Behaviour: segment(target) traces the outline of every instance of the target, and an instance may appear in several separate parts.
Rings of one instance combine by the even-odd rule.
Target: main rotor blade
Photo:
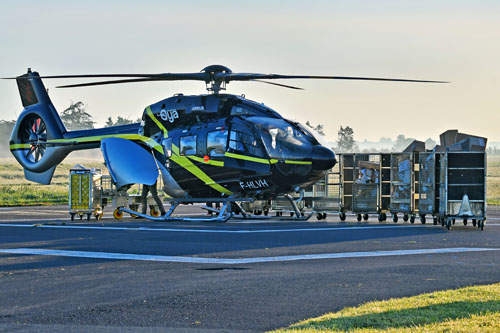
[[[142,78],[146,79],[169,80],[191,80],[210,81],[210,73],[199,72],[201,73],[169,73],[147,74],[93,74],[71,75],[60,75],[40,76],[41,79],[57,79],[80,78]],[[22,79],[22,77],[9,77],[7,78],[1,78],[4,79]]]
[[[219,73],[215,75],[215,78],[223,80],[227,82],[232,81],[241,81],[263,79],[328,79],[351,80],[358,80],[381,81],[408,82],[431,83],[450,83],[446,81],[422,80],[407,79],[393,78],[384,78],[362,77],[338,76],[326,76],[304,75],[291,75],[269,74],[247,73]]]
[[[249,80],[252,81],[257,82],[264,83],[272,85],[274,85],[282,87],[294,89],[299,90],[305,90],[302,88],[289,85],[279,84],[277,83],[253,79],[255,80]]]
[[[126,83],[141,82],[154,81],[158,81],[162,79],[150,78],[143,78],[141,79],[134,79],[118,80],[104,81],[96,82],[92,82],[76,84],[66,85],[60,86],[56,86],[56,88],[69,88],[78,87],[93,86],[102,85],[117,84]]]

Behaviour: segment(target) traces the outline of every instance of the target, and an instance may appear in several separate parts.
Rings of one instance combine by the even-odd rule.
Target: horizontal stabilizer
[[[127,139],[115,138],[106,138],[101,141],[101,148],[107,167],[114,182],[118,188],[128,185],[135,184],[140,184],[153,185],[157,180],[159,173],[157,165],[152,153],[141,146]]]

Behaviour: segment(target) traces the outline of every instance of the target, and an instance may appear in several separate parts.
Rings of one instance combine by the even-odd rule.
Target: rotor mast
[[[204,68],[200,71],[207,74],[206,87],[207,91],[215,95],[219,94],[220,90],[226,90],[226,86],[227,82],[223,77],[220,77],[220,74],[228,74],[232,73],[232,70],[225,66],[221,65],[212,65]]]

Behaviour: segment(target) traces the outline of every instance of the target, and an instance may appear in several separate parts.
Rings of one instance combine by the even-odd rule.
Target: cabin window
[[[191,135],[193,136],[185,136],[180,138],[180,154],[183,155],[195,155],[196,153],[196,142],[197,136],[195,135]]]
[[[171,157],[172,155],[172,139],[170,138],[166,138],[162,140],[162,144],[164,149],[165,154],[167,157]]]
[[[234,150],[245,153],[255,156],[261,157],[265,157],[265,155],[262,146],[254,135],[240,131],[232,130],[230,134],[230,138],[229,147]]]
[[[227,140],[228,132],[227,130],[219,130],[215,131],[207,132],[207,154],[212,157],[223,157],[225,153]]]

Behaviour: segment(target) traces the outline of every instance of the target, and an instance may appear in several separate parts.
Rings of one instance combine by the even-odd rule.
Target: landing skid
[[[219,222],[224,223],[231,218],[231,214],[228,208],[229,207],[228,202],[224,202],[222,208],[218,211],[218,216],[212,217],[176,217],[171,215],[177,207],[181,202],[177,201],[172,203],[171,207],[165,215],[157,217],[155,217],[145,214],[139,213],[135,211],[125,208],[120,208],[119,210],[139,217],[154,221],[165,222],[177,221],[204,222]]]
[[[167,222],[173,221],[204,222],[218,222],[225,223],[231,218],[239,219],[260,220],[281,220],[306,221],[312,216],[314,212],[303,216],[298,207],[295,201],[291,196],[287,194],[285,196],[290,202],[294,211],[294,217],[270,216],[259,216],[247,213],[238,202],[247,201],[251,201],[254,199],[248,198],[205,198],[175,199],[171,201],[171,206],[168,212],[164,215],[159,217],[155,217],[125,208],[119,208],[119,211],[124,212],[139,217],[154,221]],[[215,209],[207,206],[201,207],[204,209],[217,214],[217,216],[195,217],[179,217],[171,216],[180,203],[194,203],[196,202],[221,202],[222,206],[221,209]],[[238,208],[240,214],[231,211],[231,204],[235,204]]]

